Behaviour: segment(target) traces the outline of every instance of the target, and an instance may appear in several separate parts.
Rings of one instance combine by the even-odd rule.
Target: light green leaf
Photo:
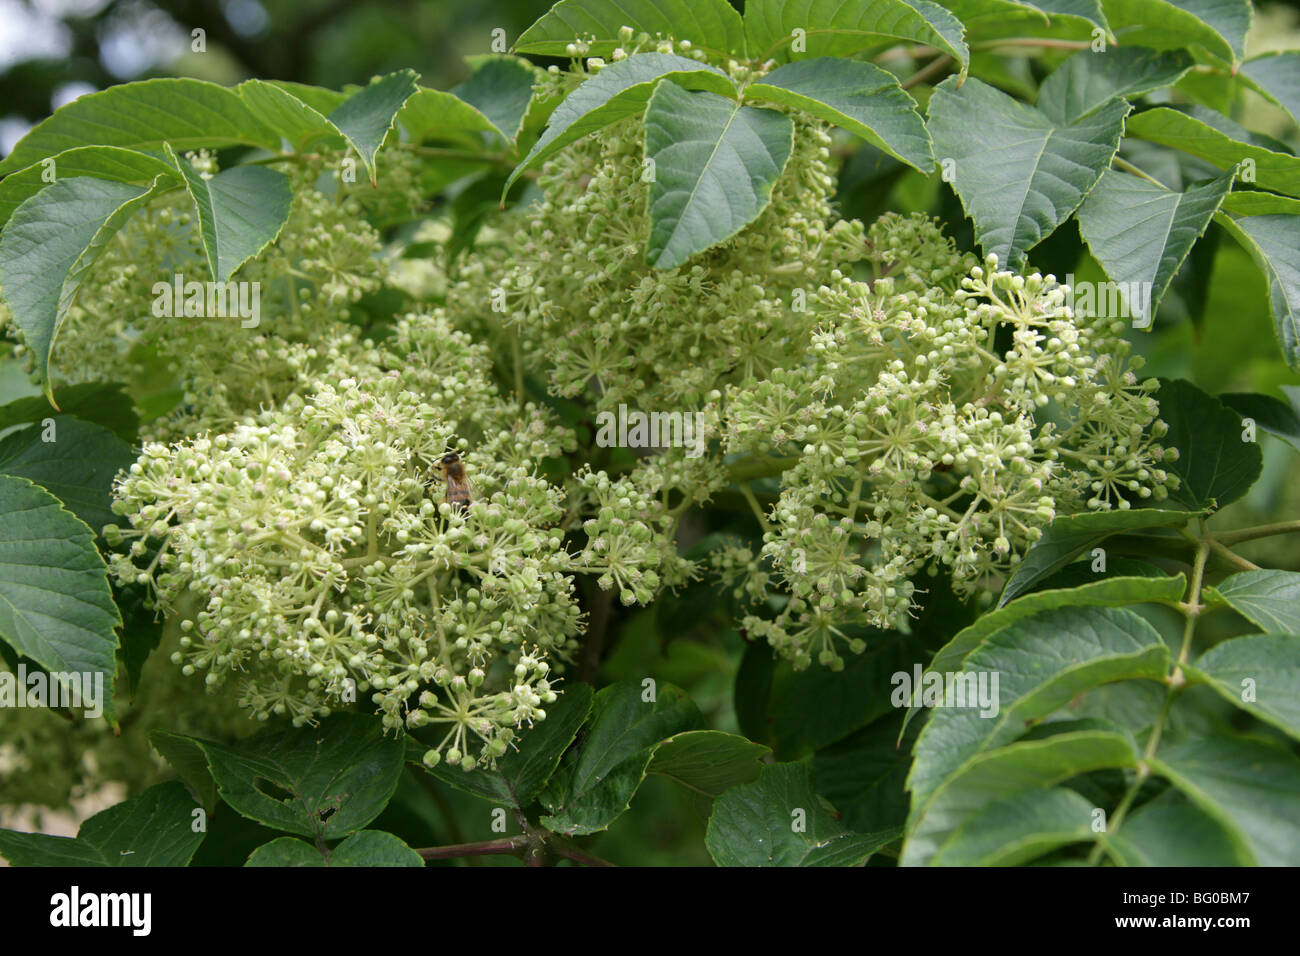
[[[194,831],[196,805],[182,784],[172,782],[154,786],[134,798],[110,807],[85,820],[75,838],[62,837],[0,829],[0,852],[13,866],[140,867],[181,867],[187,865],[204,839],[205,830]]]
[[[184,179],[195,209],[209,269],[214,281],[224,283],[247,261],[276,239],[287,221],[293,197],[288,178],[283,173],[260,166],[234,166],[206,179],[187,161],[180,157],[167,145],[168,155]]]
[[[899,835],[896,829],[870,834],[853,833],[840,824],[831,805],[813,791],[810,763],[806,762],[764,765],[758,780],[731,788],[715,800],[706,835],[706,847],[717,866],[856,866]],[[804,825],[801,831],[792,824],[800,820]]]
[[[1106,15],[1117,38],[1123,45],[1139,45],[1163,49],[1176,49],[1191,45],[1199,45],[1212,55],[1228,63],[1239,63],[1244,54],[1244,37],[1250,26],[1252,13],[1249,0],[1104,0]]]
[[[381,813],[396,788],[403,766],[403,738],[386,735],[378,718],[338,712],[323,720],[319,726],[268,732],[231,746],[193,738],[205,755],[223,800],[241,814],[275,829],[320,840],[334,840],[361,829]]]
[[[1257,443],[1243,439],[1244,427],[1238,414],[1190,383],[1182,380],[1162,381],[1156,397],[1159,402],[1161,419],[1168,423],[1169,429],[1163,440],[1164,446],[1178,448],[1179,459],[1166,467],[1181,480],[1180,488],[1170,491],[1170,499],[1195,510],[1221,508],[1243,496],[1259,477],[1262,467],[1262,453]]]
[[[0,636],[11,648],[53,673],[103,675],[103,714],[115,725],[113,698],[118,640],[114,631],[122,622],[111,595],[106,566],[95,547],[92,531],[63,507],[53,495],[24,478],[0,475]]]
[[[210,82],[187,78],[159,78],[113,86],[103,91],[82,96],[58,110],[27,133],[0,164],[0,175],[8,174],[75,147],[98,145],[161,152],[165,141],[179,151],[242,145],[278,149],[281,137],[272,129],[261,122],[234,91]]]
[[[871,47],[897,41],[929,45],[953,57],[959,63],[963,77],[969,63],[969,51],[963,39],[964,29],[960,20],[940,5],[924,0],[865,0],[857,3],[845,3],[840,0],[752,0],[745,5],[744,24],[751,57],[760,63],[772,58],[780,62],[815,57],[844,57]]]
[[[52,417],[49,425],[33,425],[14,432],[0,440],[0,473],[28,479],[44,488],[60,500],[66,508],[87,524],[98,535],[107,524],[118,520],[111,510],[113,480],[118,472],[129,467],[137,458],[132,448],[105,428],[66,415]]]
[[[1100,27],[1105,31],[1107,22],[1099,0],[1038,0],[1032,3],[1027,0],[941,0],[941,5],[950,10],[966,26],[968,43],[987,43],[997,38],[1042,36],[1062,40],[1090,40],[1093,28]]]
[[[1215,116],[1212,111],[1202,108],[1186,112],[1167,107],[1159,107],[1136,114],[1129,119],[1127,126],[1128,135],[1178,149],[1200,158],[1224,171],[1234,169],[1247,158],[1254,163],[1254,186],[1300,197],[1300,158],[1242,139],[1226,117]]]
[[[1213,604],[1225,603],[1263,630],[1294,634],[1300,634],[1300,572],[1265,569],[1237,573],[1205,591],[1208,601]]]
[[[770,101],[797,108],[850,131],[878,148],[924,173],[930,172],[934,164],[929,136],[914,101],[901,87],[892,73],[868,63],[834,58],[820,58],[799,61],[780,67],[745,88],[746,101]]]
[[[570,143],[626,117],[642,112],[660,80],[669,77],[684,87],[710,90],[724,95],[735,96],[735,86],[723,72],[713,67],[688,58],[669,54],[647,53],[632,56],[608,66],[582,84],[565,98],[552,114],[546,129],[525,158],[512,172],[502,193],[503,199],[512,184],[525,170],[543,161]]]
[[[282,837],[254,849],[245,864],[249,867],[424,867],[423,858],[395,835],[384,831],[362,830],[348,837],[324,855],[313,845],[295,837]]]
[[[1247,866],[1253,863],[1249,851],[1225,829],[1221,823],[1173,790],[1169,790],[1125,818],[1120,828],[1104,837],[1104,842],[1113,857],[1124,866],[1192,866],[1207,867]]]
[[[1185,51],[1159,52],[1139,47],[1108,48],[1106,52],[1080,51],[1066,60],[1043,81],[1036,107],[1056,123],[1067,124],[1082,118],[1116,97],[1133,98],[1174,83],[1193,66],[1193,60]]]
[[[607,56],[616,48],[625,45],[618,36],[622,26],[632,27],[634,34],[645,32],[653,38],[672,38],[678,41],[688,40],[697,48],[722,56],[745,55],[745,36],[740,15],[724,0],[657,0],[653,3],[628,4],[614,0],[561,0],[523,34],[514,46],[514,51],[552,56],[566,56],[566,46],[579,38],[590,42],[590,55]]]
[[[946,778],[974,757],[1016,739],[1030,722],[1046,716],[1085,690],[1111,681],[1139,678],[1162,680],[1168,672],[1169,650],[1151,624],[1129,610],[1100,607],[1067,608],[1045,611],[1012,623],[993,634],[965,658],[959,673],[936,674],[944,688],[961,690],[959,674],[965,679],[965,706],[936,706],[917,742],[908,784],[913,796],[913,817]],[[982,710],[974,692],[978,681],[995,701],[994,706]]]
[[[1086,550],[1090,550],[1111,534],[1161,527],[1181,527],[1193,516],[1184,512],[1152,508],[1139,508],[1127,510],[1098,511],[1071,515],[1059,515],[1050,523],[1041,536],[1029,549],[1007,582],[999,599],[998,606],[1003,607],[1045,578],[1063,568]]]
[[[408,142],[417,143],[430,139],[461,140],[471,144],[482,144],[481,134],[499,132],[489,119],[474,107],[448,92],[421,88],[405,104],[396,118]]]
[[[1116,283],[1136,327],[1149,328],[1163,295],[1197,240],[1202,236],[1232,185],[1234,172],[1178,193],[1124,172],[1107,169],[1077,212],[1080,234],[1112,282]],[[1133,288],[1146,289],[1133,301],[1129,290]]]
[[[1010,866],[1021,865],[1060,847],[1093,839],[1092,822],[1093,804],[1074,791],[1062,787],[1043,790],[1026,790],[995,801],[969,818],[942,845],[931,860],[931,865],[960,866]]]
[[[1264,53],[1248,60],[1243,64],[1240,72],[1254,88],[1268,99],[1288,112],[1295,122],[1300,123],[1300,49]]]
[[[653,94],[646,111],[645,154],[655,173],[649,188],[650,233],[646,247],[646,263],[658,269],[671,269],[730,237],[755,220],[770,201],[771,190],[783,170],[793,148],[793,122],[782,113],[742,105],[708,92],[689,93],[673,83],[662,83]]]
[[[440,763],[429,772],[457,789],[520,809],[531,803],[554,771],[560,759],[591,712],[593,691],[589,684],[573,683],[566,688],[554,704],[548,705],[546,718],[518,737],[516,748],[497,760],[496,768],[479,767],[470,771]],[[413,762],[418,762],[427,747],[422,746],[414,752]]]
[[[343,147],[344,143],[342,134],[319,108],[304,101],[287,84],[251,78],[235,87],[235,91],[254,115],[265,124],[278,132],[283,141],[294,151],[301,152],[315,146]],[[345,99],[341,94],[336,94],[338,102],[329,108],[330,112]]]
[[[1293,629],[1288,633],[1244,636],[1225,641],[1208,651],[1185,670],[1190,680],[1208,683],[1228,701],[1300,740],[1300,638]],[[1285,609],[1285,615],[1294,621],[1300,614],[1300,599],[1293,597]],[[1300,592],[1300,574],[1285,572],[1247,572],[1257,574],[1289,574],[1294,579],[1288,587],[1293,593]]]
[[[929,126],[939,164],[952,160],[952,184],[975,227],[976,238],[986,253],[996,253],[1001,263],[1021,264],[1026,252],[1062,224],[1082,202],[1115,155],[1130,106],[1122,100],[1113,100],[1071,124],[1055,123],[1046,115],[973,78],[957,89],[951,77],[937,87],[929,103]]]
[[[47,177],[52,173],[55,180],[88,177],[149,187],[160,176],[169,183],[177,179],[176,171],[166,159],[135,150],[106,146],[84,146],[65,150],[51,158],[53,166],[39,162],[10,174],[0,181],[0,228],[6,223],[22,202],[51,184]]]
[[[369,175],[372,186],[377,182],[375,159],[404,104],[417,92],[418,73],[405,68],[389,74],[356,92],[328,115],[329,120],[355,149]]]
[[[656,747],[646,773],[661,774],[704,796],[714,797],[734,786],[752,781],[758,777],[763,756],[770,753],[770,749],[738,735],[710,730],[700,730],[681,733],[667,739]]]
[[[1267,215],[1236,218],[1220,214],[1216,219],[1250,253],[1265,275],[1268,284],[1270,308],[1273,314],[1275,331],[1283,357],[1292,368],[1300,370],[1300,215]]]
[[[511,142],[515,141],[521,131],[533,94],[533,87],[537,79],[537,69],[522,58],[500,55],[487,55],[471,59],[473,70],[470,77],[451,91],[453,95],[473,106],[486,116],[502,137]]]
[[[81,280],[109,240],[152,195],[162,177],[152,186],[139,186],[79,176],[59,181],[25,200],[14,213],[0,238],[0,288],[13,314],[13,318],[35,358],[37,377],[43,382],[47,396],[52,396],[48,370],[56,334],[78,291]]]
[[[1272,743],[1246,738],[1200,738],[1162,749],[1147,763],[1229,831],[1235,845],[1247,847],[1254,858],[1251,863],[1266,866],[1300,866],[1300,759]]]
[[[939,787],[922,807],[914,810],[910,830],[900,858],[900,866],[929,865],[937,852],[962,825],[994,802],[1027,790],[1050,788],[1078,775],[1105,768],[1131,768],[1136,766],[1138,756],[1129,739],[1121,734],[1097,730],[1060,733],[1045,739],[1019,742],[979,755],[966,763]]]
[[[644,701],[641,683],[627,680],[604,688],[596,694],[592,715],[583,740],[567,754],[539,797],[550,814],[541,818],[543,825],[554,831],[568,835],[590,834],[604,829],[625,811],[644,777],[656,745],[683,731],[698,729],[703,721],[699,710],[679,688],[659,683],[654,701]]]
[[[1293,198],[1272,193],[1255,191],[1233,191],[1225,198],[1219,220],[1223,219],[1225,214],[1230,214],[1235,217],[1246,217],[1278,214],[1296,216],[1300,216],[1300,199]]]

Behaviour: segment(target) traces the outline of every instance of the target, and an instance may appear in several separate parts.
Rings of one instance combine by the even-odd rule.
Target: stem
[[[765,533],[772,530],[771,524],[768,521],[757,499],[752,491],[747,484],[743,483],[739,485],[739,490],[746,500],[753,512],[761,528]]]
[[[913,74],[901,84],[903,89],[909,89],[927,80],[936,73],[945,68],[952,59],[951,55],[944,53]]]
[[[987,41],[971,45],[971,50],[989,50],[1007,46],[1020,47],[1039,47],[1052,49],[1075,50],[1089,49],[1092,41],[1073,41],[1031,37],[1021,37],[1019,38],[1009,38]]]
[[[1113,159],[1113,164],[1118,167],[1151,183],[1163,188],[1167,188],[1156,179],[1130,162],[1117,155]]]
[[[558,835],[550,835],[545,840],[556,855],[587,866],[602,867],[615,867],[615,864],[582,849],[565,837]]]
[[[1278,523],[1262,525],[1235,531],[1224,532],[1216,534],[1216,540],[1225,546],[1270,536],[1295,532],[1300,532],[1300,521],[1288,521]]]
[[[1259,566],[1241,557],[1217,540],[1211,540],[1211,547],[1216,555],[1218,555],[1238,569],[1243,571],[1260,570]]]
[[[1215,542],[1207,530],[1204,519],[1200,520],[1201,535],[1198,542],[1186,599],[1179,607],[1185,617],[1185,621],[1179,655],[1172,673],[1168,679],[1162,708],[1152,728],[1134,778],[1109,821],[1105,833],[1100,835],[1088,859],[1089,865],[1096,865],[1106,846],[1107,837],[1118,830],[1142,785],[1150,775],[1150,762],[1156,753],[1168,715],[1175,700],[1186,685],[1182,669],[1188,658],[1197,621],[1205,609],[1200,600],[1208,558]]]
[[[526,835],[521,834],[515,836],[486,841],[472,842],[439,847],[422,848],[415,851],[425,860],[436,860],[495,854],[517,855],[531,844],[530,838]]]

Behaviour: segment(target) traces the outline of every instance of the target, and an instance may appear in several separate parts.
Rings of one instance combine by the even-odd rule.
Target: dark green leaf
[[[1160,417],[1170,426],[1163,443],[1178,450],[1180,458],[1167,467],[1181,480],[1180,488],[1170,491],[1170,499],[1194,510],[1217,510],[1243,496],[1258,478],[1262,468],[1262,453],[1257,443],[1245,440],[1244,427],[1239,415],[1190,383],[1182,380],[1163,381],[1156,397],[1160,405]]]
[[[1283,357],[1292,368],[1300,369],[1300,216],[1291,214],[1254,216],[1239,218],[1223,215],[1216,218],[1252,256],[1263,272],[1268,282],[1269,298],[1277,338]]]
[[[930,172],[934,165],[930,139],[915,103],[888,71],[867,63],[833,58],[820,58],[794,62],[778,68],[746,87],[746,101],[765,100],[797,108],[850,131],[873,145],[924,173]]]
[[[713,797],[738,784],[750,782],[758,777],[763,756],[770,752],[769,748],[737,735],[711,730],[681,732],[657,745],[646,772],[664,775],[705,796]]]
[[[1174,83],[1192,67],[1193,59],[1184,51],[1158,52],[1140,47],[1126,45],[1101,52],[1083,50],[1073,55],[1044,80],[1037,101],[1038,109],[1057,123],[1068,124],[1089,114],[1114,97],[1133,98]]]
[[[119,383],[84,383],[56,389],[53,396],[58,408],[67,414],[105,427],[125,441],[133,441],[138,430],[139,420],[130,397]],[[39,423],[52,416],[55,410],[46,397],[37,395],[20,398],[0,407],[0,432],[18,424]]]
[[[233,745],[195,739],[206,756],[222,798],[239,813],[279,830],[318,839],[334,840],[365,827],[382,811],[395,790],[403,765],[403,738],[386,735],[378,718],[340,712],[325,719],[319,726],[268,732]]]
[[[973,78],[958,88],[951,77],[937,87],[929,103],[929,129],[934,141],[934,153],[941,166],[951,161],[952,185],[974,223],[976,238],[986,253],[995,253],[1002,264],[1023,264],[1025,252],[1049,235],[1077,209],[1115,155],[1130,106],[1122,100],[1112,100],[1084,118],[1068,124],[1054,121],[1046,115]]]
[[[688,92],[673,83],[660,83],[649,101],[646,113],[645,151],[647,162],[654,162],[648,202],[650,233],[646,247],[646,262],[658,269],[672,269],[696,255],[734,235],[757,218],[769,202],[773,186],[783,170],[793,147],[793,123],[788,117],[775,111],[745,106],[709,92]]]
[[[1105,842],[1114,857],[1125,866],[1200,867],[1244,866],[1252,864],[1250,855],[1217,820],[1171,789],[1140,808],[1125,819],[1117,831],[1106,836]]]
[[[1300,395],[1300,388],[1291,389],[1297,397],[1285,402],[1272,396],[1252,393],[1229,393],[1218,396],[1222,403],[1246,419],[1254,421],[1259,428],[1281,439],[1300,452],[1300,404],[1296,403]]]
[[[472,71],[470,78],[451,90],[454,95],[478,109],[506,140],[513,142],[522,130],[524,119],[533,95],[533,86],[537,79],[537,69],[525,60],[514,56],[489,55],[471,59]]]
[[[804,762],[766,765],[756,781],[731,788],[715,800],[706,835],[706,847],[718,866],[856,866],[897,837],[897,830],[871,834],[852,833],[840,824],[832,807],[813,790],[810,763]]]
[[[203,840],[205,829],[197,828],[196,805],[184,787],[178,783],[164,783],[150,788],[134,798],[110,807],[86,820],[75,838],[62,837],[0,829],[0,852],[13,866],[138,867],[186,867]]]
[[[405,843],[393,834],[381,831],[362,830],[348,837],[324,855],[313,845],[295,837],[283,837],[258,847],[249,857],[245,865],[251,867],[423,867],[424,860]]]

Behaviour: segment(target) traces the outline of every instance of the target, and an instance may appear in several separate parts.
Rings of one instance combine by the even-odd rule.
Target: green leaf
[[[1263,630],[1295,634],[1300,634],[1300,573],[1290,571],[1264,569],[1233,574],[1217,585],[1204,590],[1210,604],[1225,603]]]
[[[1248,60],[1243,64],[1240,72],[1254,88],[1272,102],[1284,109],[1296,123],[1300,123],[1300,50],[1278,50],[1261,54]]]
[[[838,822],[833,807],[813,791],[810,761],[765,765],[756,781],[731,788],[715,800],[706,835],[706,847],[717,866],[857,866],[897,836],[897,830],[871,834],[852,833]]]
[[[118,229],[151,197],[157,185],[145,187],[81,177],[61,180],[24,201],[14,213],[0,238],[0,284],[17,326],[35,357],[37,377],[44,383],[46,395],[51,395],[48,370],[55,337],[76,295],[83,276]]]
[[[681,733],[667,739],[656,747],[646,773],[661,774],[704,796],[715,797],[731,787],[757,779],[760,771],[762,758],[771,750],[738,735],[710,730],[700,730]]]
[[[952,184],[975,228],[976,238],[986,253],[996,253],[1002,264],[1020,265],[1026,252],[1062,224],[1082,202],[1115,155],[1130,106],[1122,100],[1112,100],[1088,116],[1068,124],[1055,122],[1042,113],[973,78],[957,89],[951,76],[936,88],[929,104],[929,127],[940,166],[951,160]]]
[[[966,657],[958,674],[934,672],[945,690],[964,674],[966,682],[965,706],[936,706],[917,742],[908,784],[913,796],[914,815],[941,783],[974,757],[1016,739],[1032,721],[1045,717],[1087,689],[1112,681],[1139,678],[1162,680],[1168,672],[1169,650],[1152,625],[1131,611],[1102,607],[1066,608],[1046,611],[1016,621],[994,633]],[[984,711],[973,699],[976,680],[997,701]]]
[[[1180,601],[1186,591],[1186,578],[1180,573],[1173,576],[1121,576],[1105,578],[1067,589],[1045,589],[1023,595],[983,615],[941,648],[926,669],[942,672],[958,669],[970,653],[984,642],[987,637],[1016,622],[1044,611],[1068,607],[1121,607],[1144,603],[1165,603]]]
[[[914,795],[912,825],[900,858],[900,864],[906,866],[929,865],[936,853],[963,824],[990,804],[1026,790],[1049,788],[1082,774],[1105,768],[1129,768],[1136,767],[1138,756],[1126,735],[1104,731],[1090,730],[1058,734],[1045,739],[1019,742],[976,756],[938,787],[922,807]]]
[[[549,814],[540,818],[543,825],[556,832],[571,835],[590,834],[604,829],[625,811],[644,777],[656,745],[683,731],[697,729],[703,721],[699,710],[679,688],[660,683],[653,701],[644,701],[641,683],[625,681],[605,687],[596,694],[591,719],[580,742],[567,754],[539,797]]]
[[[187,161],[180,158],[168,144],[166,152],[183,177],[194,206],[209,270],[214,281],[224,283],[247,261],[276,239],[287,221],[293,196],[286,174],[260,166],[237,166],[222,171],[206,179]]]
[[[58,408],[67,414],[103,426],[125,441],[134,441],[140,423],[131,398],[120,383],[96,383],[73,384],[53,391]],[[45,396],[37,395],[20,398],[0,407],[0,431],[22,424],[43,423],[55,410]]]
[[[500,55],[488,55],[470,59],[473,70],[470,77],[451,91],[453,95],[475,107],[488,119],[503,138],[513,143],[521,131],[533,94],[533,87],[537,79],[537,69],[522,58]]]
[[[103,710],[110,723],[116,724],[113,704],[117,640],[114,630],[122,623],[108,585],[107,568],[95,547],[92,531],[63,507],[53,495],[24,478],[0,475],[0,637],[16,651],[54,674],[103,674]]]
[[[1131,99],[1172,84],[1192,68],[1194,61],[1185,51],[1163,52],[1128,45],[1109,49],[1105,52],[1080,51],[1067,59],[1042,82],[1036,107],[1056,123],[1069,124],[1091,113],[1116,96]]]
[[[1232,64],[1239,63],[1244,53],[1244,39],[1251,22],[1251,8],[1249,0],[1104,0],[1106,15],[1116,36],[1124,45],[1141,45],[1163,49],[1175,49],[1198,44],[1213,56]]]
[[[960,20],[938,4],[922,0],[864,0],[857,3],[844,3],[840,0],[752,0],[745,5],[744,24],[751,57],[759,63],[772,58],[782,62],[796,59],[833,56],[844,57],[871,47],[897,41],[929,45],[953,57],[959,63],[963,77],[969,64],[969,51],[963,39],[964,29]]]
[[[209,769],[207,759],[202,748],[194,738],[163,730],[154,730],[149,733],[149,742],[176,772],[194,799],[211,813],[215,808],[217,803],[217,786]]]
[[[278,149],[281,137],[258,119],[235,91],[207,81],[185,78],[159,78],[113,86],[103,91],[83,96],[59,109],[27,133],[0,164],[0,176],[21,169],[69,149],[94,145],[161,152],[165,141],[179,151],[242,145]]]
[[[915,103],[891,73],[869,63],[831,58],[800,60],[778,68],[745,88],[746,101],[770,101],[797,108],[843,128],[924,173],[930,172],[934,165],[930,139]]]
[[[52,166],[40,161],[0,179],[0,226],[4,226],[21,203],[52,183],[46,178],[52,173],[56,179],[88,177],[148,187],[160,176],[169,181],[176,179],[176,171],[165,159],[134,150],[107,146],[83,146],[65,150],[51,158]]]
[[[625,45],[618,36],[622,26],[630,26],[635,33],[645,32],[651,36],[687,40],[700,49],[722,56],[745,53],[745,36],[740,15],[724,0],[657,0],[653,3],[626,4],[617,0],[561,0],[523,34],[513,47],[516,52],[565,57],[566,46],[580,38],[591,43],[590,55],[607,56],[616,48]]]
[[[1043,790],[1026,790],[993,802],[969,818],[941,846],[930,861],[932,865],[961,866],[1011,866],[1024,864],[1048,852],[1073,843],[1091,841],[1094,837],[1091,827],[1094,805],[1075,791],[1059,787]]]
[[[403,767],[404,740],[386,735],[378,718],[339,712],[323,720],[319,726],[268,732],[230,746],[194,738],[205,754],[223,800],[241,814],[280,831],[330,841],[362,829],[382,811],[395,790]]]
[[[137,458],[131,447],[103,427],[65,415],[51,418],[49,425],[34,425],[19,430],[0,440],[0,473],[29,479],[60,499],[64,506],[99,534],[104,526],[118,520],[111,510],[113,480],[118,472],[129,467]]]
[[[1295,738],[1300,739],[1300,638],[1293,630],[1289,633],[1244,636],[1225,641],[1208,651],[1185,670],[1190,680],[1208,683],[1228,701]],[[1285,611],[1292,620],[1300,617],[1300,605],[1294,598]],[[1300,575],[1288,572],[1249,572],[1258,574],[1289,573],[1293,579],[1290,589],[1300,592]]]
[[[321,108],[325,103],[314,106],[306,102],[287,84],[251,78],[234,88],[248,108],[261,122],[278,132],[282,142],[295,152],[303,152],[313,147],[341,148],[344,144],[342,133],[326,117]],[[338,100],[325,111],[333,111],[345,98],[340,94],[335,94]]]
[[[1176,192],[1123,172],[1107,169],[1078,211],[1079,232],[1111,281],[1117,284],[1136,328],[1149,328],[1163,295],[1197,240],[1202,236],[1233,183],[1233,171],[1217,179]],[[1137,301],[1129,301],[1131,287],[1144,290]]]
[[[547,707],[547,717],[517,739],[517,748],[498,759],[495,769],[482,767],[469,771],[441,763],[429,771],[440,780],[460,790],[520,809],[526,807],[534,800],[554,771],[560,759],[591,712],[593,691],[589,684],[573,683],[567,687],[554,704]]]
[[[355,93],[330,113],[327,117],[356,151],[367,171],[372,185],[377,183],[375,159],[404,104],[417,92],[418,74],[411,70],[403,69],[386,75]]]
[[[1300,158],[1256,143],[1248,142],[1223,130],[1234,130],[1230,121],[1203,108],[1186,113],[1169,107],[1158,107],[1134,115],[1128,120],[1127,133],[1131,136],[1178,149],[1204,160],[1222,170],[1231,170],[1247,159],[1254,161],[1254,184],[1263,189],[1300,197]]]
[[[563,100],[552,114],[546,129],[526,156],[512,172],[502,193],[502,199],[517,178],[527,169],[541,162],[572,142],[625,118],[642,112],[660,80],[669,77],[683,87],[708,90],[735,97],[735,87],[727,76],[716,68],[685,57],[670,54],[646,53],[631,56],[609,65],[580,85]]]
[[[428,139],[463,140],[471,144],[482,145],[483,140],[480,134],[499,132],[490,120],[474,107],[448,92],[421,88],[406,102],[396,118],[409,142],[418,143]]]
[[[646,247],[646,263],[658,269],[675,268],[694,256],[734,235],[757,218],[770,201],[771,191],[793,149],[793,124],[789,117],[775,111],[745,106],[709,92],[689,93],[673,83],[661,83],[652,96],[646,111],[645,154],[655,173],[649,188],[648,213],[651,227]]]
[[[151,787],[136,797],[108,808],[85,820],[75,838],[62,837],[0,829],[0,852],[13,866],[139,867],[179,867],[187,865],[203,840],[205,830],[194,831],[196,804],[182,785],[174,782]]]
[[[1281,439],[1300,452],[1300,388],[1291,387],[1296,396],[1289,403],[1268,395],[1245,393],[1226,393],[1218,396],[1223,404],[1246,419],[1254,421],[1259,428]]]
[[[1273,314],[1276,336],[1284,359],[1293,369],[1300,369],[1300,215],[1270,215],[1236,218],[1220,215],[1217,219],[1251,255],[1264,273],[1268,283],[1270,308]]]
[[[1103,838],[1113,858],[1124,866],[1199,867],[1245,866],[1252,862],[1249,852],[1214,818],[1171,789],[1125,818],[1120,828]]]
[[[1184,512],[1152,508],[1090,512],[1071,515],[1059,515],[1050,523],[1041,536],[1029,549],[1007,582],[999,599],[998,606],[1003,607],[1032,588],[1035,584],[1063,568],[1086,550],[1090,550],[1112,534],[1161,527],[1176,527],[1184,525],[1191,516]]]
[[[840,810],[844,824],[855,831],[870,832],[903,825],[908,815],[908,796],[904,785],[910,763],[915,734],[906,735],[901,718],[905,712],[897,711],[875,721],[830,746],[817,751],[813,756],[814,788]]]
[[[1249,191],[1233,191],[1225,198],[1219,220],[1223,219],[1227,213],[1235,217],[1280,214],[1295,216],[1300,214],[1300,200],[1267,192]]]
[[[1218,509],[1242,497],[1258,478],[1262,468],[1262,453],[1257,442],[1243,440],[1244,427],[1238,414],[1227,408],[1218,400],[1183,380],[1162,381],[1156,397],[1160,405],[1160,417],[1170,425],[1163,444],[1179,449],[1179,458],[1167,468],[1181,479],[1180,488],[1170,491],[1170,499],[1193,510]]]
[[[313,845],[295,837],[281,837],[255,849],[244,865],[250,867],[424,867],[424,861],[414,850],[393,834],[381,831],[363,830],[348,837],[324,855]]]
[[[1300,866],[1300,758],[1272,744],[1245,737],[1231,738],[1200,738],[1162,749],[1148,762],[1152,769],[1167,779],[1226,829],[1237,846],[1247,848],[1253,857],[1252,864],[1267,866]]]

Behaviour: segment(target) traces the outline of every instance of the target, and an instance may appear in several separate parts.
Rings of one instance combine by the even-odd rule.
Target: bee
[[[459,511],[467,510],[471,502],[474,492],[473,484],[467,478],[463,460],[457,452],[449,452],[439,459],[437,466],[446,485],[446,491],[443,500]]]

